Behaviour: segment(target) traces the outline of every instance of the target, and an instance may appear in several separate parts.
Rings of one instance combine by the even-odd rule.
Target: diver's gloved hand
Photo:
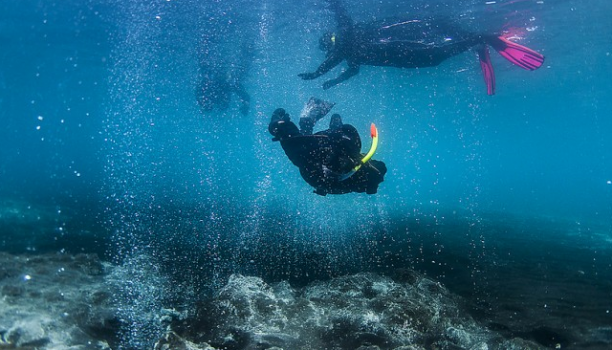
[[[312,80],[318,77],[317,76],[315,73],[302,73],[297,75],[304,80]]]
[[[322,85],[323,89],[326,90],[338,84],[337,83],[335,80],[330,80],[325,82]]]

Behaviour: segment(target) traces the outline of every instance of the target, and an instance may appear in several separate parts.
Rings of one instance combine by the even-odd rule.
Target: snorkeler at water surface
[[[360,65],[385,66],[404,68],[434,67],[447,59],[471,48],[476,47],[488,94],[492,96],[495,92],[495,77],[489,54],[489,46],[493,47],[497,52],[512,63],[526,70],[535,70],[543,64],[544,56],[526,47],[517,44],[497,34],[477,34],[468,32],[447,21],[433,19],[397,18],[389,18],[377,21],[354,23],[340,0],[328,0],[335,15],[337,30],[332,33],[327,33],[320,39],[319,48],[326,52],[326,58],[314,72],[298,74],[303,80],[313,80],[325,74],[345,60],[348,66],[338,77],[324,82],[323,88],[328,89],[351,78],[359,72]]]
[[[234,95],[241,115],[247,115],[249,111],[251,102],[250,96],[244,86],[244,82],[248,73],[254,54],[254,50],[251,44],[242,44],[235,52],[228,49],[223,50],[218,47],[206,47],[206,45],[210,46],[213,44],[207,43],[203,49],[207,53],[202,55],[198,73],[198,83],[195,89],[195,97],[202,111],[206,113],[215,112],[224,112],[232,106],[232,100]]]
[[[201,108],[205,112],[222,112],[227,110],[231,104],[232,96],[235,95],[238,99],[238,107],[242,115],[247,115],[250,107],[250,97],[241,82],[232,76],[225,69],[213,68],[207,69],[201,68],[200,81],[196,88],[196,99]]]
[[[324,196],[328,194],[343,194],[353,192],[372,194],[377,193],[379,184],[383,181],[387,170],[384,163],[371,158],[376,150],[378,142],[378,132],[373,123],[371,127],[372,146],[368,154],[361,154],[361,139],[356,129],[351,125],[343,123],[340,115],[336,114],[332,115],[328,129],[313,134],[313,129],[317,121],[321,119],[330,111],[334,104],[311,97],[300,117],[299,128],[291,121],[288,113],[280,107],[274,111],[268,129],[274,141],[279,141],[289,160],[299,168],[300,173],[304,180],[315,189],[314,193]]]

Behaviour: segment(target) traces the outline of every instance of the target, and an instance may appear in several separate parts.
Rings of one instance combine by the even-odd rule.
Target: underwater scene
[[[3,0],[0,9],[0,349],[371,350],[612,349],[612,2],[603,0]]]

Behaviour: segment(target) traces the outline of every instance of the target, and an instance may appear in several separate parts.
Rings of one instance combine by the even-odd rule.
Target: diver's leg
[[[495,95],[495,76],[493,67],[491,63],[488,47],[487,45],[481,45],[478,49],[478,55],[482,73],[487,87],[487,91],[488,95]]]
[[[335,103],[328,102],[317,98],[311,97],[308,102],[305,106],[301,113],[299,125],[300,125],[301,134],[308,135],[312,134],[314,126],[316,122],[323,118],[333,107]]]
[[[316,122],[314,119],[301,117],[299,122],[300,132],[303,135],[312,135],[314,127],[314,126]]]

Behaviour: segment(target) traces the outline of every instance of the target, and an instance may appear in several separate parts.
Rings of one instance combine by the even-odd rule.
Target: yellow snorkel
[[[371,147],[369,151],[363,159],[361,160],[362,164],[364,164],[371,159],[377,148],[378,144],[378,132],[376,127],[374,123],[372,123],[371,126],[370,131],[371,133],[372,143]],[[354,168],[355,172],[356,171],[358,170],[361,165],[361,164]]]
[[[376,127],[374,123],[372,123],[370,128],[370,132],[372,140],[371,148],[367,154],[362,158],[360,163],[353,168],[352,170],[345,174],[341,175],[340,180],[341,182],[347,179],[360,169],[362,165],[366,163],[371,159],[375,152],[377,148],[378,144],[378,132]]]

